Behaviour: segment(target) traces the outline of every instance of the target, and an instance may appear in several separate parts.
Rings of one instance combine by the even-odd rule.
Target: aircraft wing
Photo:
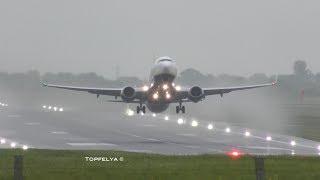
[[[121,94],[121,90],[123,89],[117,88],[102,88],[84,87],[66,86],[57,85],[53,84],[48,84],[41,82],[41,84],[45,87],[49,87],[63,89],[75,91],[81,91],[90,93],[98,95],[103,95],[116,96],[120,96]]]
[[[277,84],[277,81],[276,81],[272,83],[260,84],[244,86],[227,87],[209,88],[203,88],[203,90],[204,96],[215,95],[219,95],[223,96],[223,94],[232,92],[233,91],[245,90],[250,89],[259,88],[264,87],[273,86]],[[178,101],[189,98],[188,97],[188,93],[190,89],[191,88],[184,88],[180,91],[178,91],[177,96],[178,94],[177,101]]]
[[[214,95],[218,94],[222,95],[226,93],[232,92],[233,91],[244,90],[258,88],[272,86],[276,85],[276,82],[274,82],[272,83],[262,84],[246,86],[227,87],[215,88],[205,88],[203,89],[204,93],[205,96],[210,95]]]
[[[133,101],[129,101],[129,102],[121,100],[108,100],[108,102],[113,102],[124,103],[139,104],[142,102],[138,100]],[[181,100],[175,100],[170,103],[188,102],[193,102],[187,99],[183,99]]]

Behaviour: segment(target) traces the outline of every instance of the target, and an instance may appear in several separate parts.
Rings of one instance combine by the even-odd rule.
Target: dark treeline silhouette
[[[116,80],[107,79],[94,73],[83,73],[79,74],[65,73],[46,73],[42,75],[37,70],[33,70],[25,73],[12,73],[0,72],[0,90],[5,92],[26,93],[37,93],[41,92],[44,93],[44,88],[42,88],[39,82],[43,81],[51,83],[57,83],[66,85],[83,86],[110,87],[123,87],[127,85],[134,86],[140,86],[148,82],[145,82],[136,77],[120,77]],[[275,79],[276,75],[268,76],[262,73],[258,73],[254,74],[249,77],[244,77],[232,75],[224,74],[219,75],[205,74],[193,68],[189,68],[181,72],[177,78],[177,82],[182,85],[186,86],[199,85],[203,87],[209,87],[230,86],[270,82]],[[313,74],[310,69],[308,69],[306,62],[298,59],[293,66],[293,74],[279,74],[278,78],[279,86],[276,91],[281,94],[293,95],[297,95],[303,90],[306,96],[320,96],[320,73]]]

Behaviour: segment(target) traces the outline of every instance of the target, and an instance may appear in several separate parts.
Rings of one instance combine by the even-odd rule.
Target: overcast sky
[[[292,62],[298,58],[306,60],[313,71],[320,72],[320,3],[316,0],[269,0],[265,1],[249,0],[209,0],[205,1],[185,0],[129,0],[125,1],[119,0],[0,0],[0,71],[17,72],[33,69],[37,69],[41,72],[95,72],[110,78],[115,78],[115,66],[120,66],[120,75],[135,75],[141,77],[148,77],[149,70],[157,56],[170,56],[176,60],[179,68],[183,69],[193,67],[207,73],[217,74],[226,73],[247,76],[256,72],[263,72],[268,74],[287,73],[292,72]]]

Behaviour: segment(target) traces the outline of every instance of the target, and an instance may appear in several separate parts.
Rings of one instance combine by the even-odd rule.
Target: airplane
[[[146,113],[146,106],[152,113],[161,113],[168,109],[170,103],[177,103],[176,110],[177,114],[186,112],[186,107],[182,104],[189,102],[197,103],[203,100],[206,96],[217,95],[223,96],[223,94],[234,91],[258,88],[263,87],[273,86],[277,84],[277,80],[271,83],[261,84],[246,86],[227,87],[211,88],[203,88],[198,86],[186,87],[184,88],[174,83],[176,77],[178,72],[175,60],[166,56],[157,59],[151,70],[150,77],[150,85],[136,88],[128,86],[123,88],[108,88],[86,87],[65,86],[40,82],[45,87],[49,87],[77,91],[81,91],[95,94],[97,98],[101,95],[114,96],[116,100],[110,100],[110,102],[137,103],[136,112],[138,113]],[[117,100],[117,97],[121,97],[121,100]]]

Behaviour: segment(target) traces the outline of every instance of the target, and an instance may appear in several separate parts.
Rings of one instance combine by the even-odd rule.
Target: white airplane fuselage
[[[155,64],[151,70],[150,77],[151,85],[148,91],[148,95],[146,103],[146,105],[151,112],[159,113],[164,111],[168,108],[170,103],[174,100],[175,100],[175,95],[176,89],[174,88],[174,84],[173,82],[177,75],[178,70],[177,69],[176,64],[174,60],[168,57],[161,57],[157,59]]]

